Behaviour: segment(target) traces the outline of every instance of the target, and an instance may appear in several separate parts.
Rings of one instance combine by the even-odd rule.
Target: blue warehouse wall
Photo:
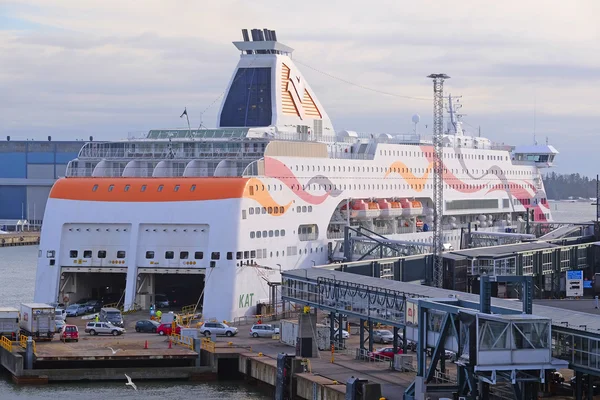
[[[26,178],[26,153],[8,152],[6,153],[0,153],[0,178]]]
[[[53,164],[54,162],[54,152],[31,152],[27,153],[27,161],[28,163],[37,164]]]
[[[23,204],[27,205],[26,196],[26,192],[27,188],[24,186],[0,186],[0,219],[21,219]]]
[[[78,157],[78,153],[69,152],[61,153],[63,152],[60,152],[56,153],[56,163],[59,164],[66,164]]]

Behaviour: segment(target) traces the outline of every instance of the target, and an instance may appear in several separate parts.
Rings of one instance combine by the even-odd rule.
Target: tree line
[[[582,176],[578,173],[570,174],[559,174],[552,172],[543,176],[543,181],[548,199],[559,200],[567,199],[570,197],[576,198],[580,197],[585,198],[596,198],[596,179],[591,179],[586,176]]]

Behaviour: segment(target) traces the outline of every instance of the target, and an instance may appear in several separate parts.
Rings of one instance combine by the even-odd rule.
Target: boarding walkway
[[[417,311],[414,307],[415,302],[430,307],[427,303],[444,304],[444,299],[452,301],[448,308],[463,309],[474,314],[479,310],[479,295],[372,277],[319,268],[314,268],[283,272],[284,283],[282,293],[283,300],[308,305],[352,318],[357,318],[369,324],[379,323],[393,327],[396,332],[403,331],[403,335],[407,338],[407,328],[414,324]],[[600,316],[592,314],[541,305],[534,305],[532,314],[522,318],[517,318],[523,311],[522,303],[512,300],[492,298],[490,307],[492,315],[477,315],[479,323],[492,325],[494,317],[514,331],[525,324],[536,329],[542,329],[541,335],[551,335],[551,341],[544,339],[545,347],[554,359],[562,360],[562,364],[548,359],[545,365],[539,368],[538,380],[544,382],[543,373],[554,364],[567,365],[579,373],[586,373],[600,377]],[[439,331],[442,319],[428,317],[428,326],[437,322],[436,327],[428,327],[432,332]],[[436,346],[435,336],[425,338],[428,346]],[[452,345],[449,339],[447,349],[458,348]],[[501,339],[501,334],[495,333],[495,337]],[[361,345],[363,342],[363,334],[361,329]],[[511,337],[517,338],[518,334],[513,333]],[[428,300],[419,303],[418,299]],[[492,314],[500,314],[496,318]]]

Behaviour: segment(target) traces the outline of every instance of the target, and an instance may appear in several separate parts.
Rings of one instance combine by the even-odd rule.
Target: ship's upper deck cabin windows
[[[512,154],[513,162],[517,164],[533,164],[539,168],[552,167],[554,159],[558,152],[552,145],[533,145],[531,146],[520,146],[515,148]]]

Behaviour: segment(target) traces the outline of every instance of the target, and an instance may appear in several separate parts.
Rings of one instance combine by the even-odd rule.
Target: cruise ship
[[[328,263],[336,246],[343,238],[344,226],[363,227],[391,239],[426,244],[432,243],[433,142],[416,134],[361,134],[350,130],[336,131],[322,103],[292,60],[293,49],[278,41],[275,31],[252,29],[242,31],[242,40],[233,43],[241,55],[223,98],[215,129],[174,129],[152,130],[144,137],[104,143],[87,142],[50,191],[41,237],[35,292],[35,302],[73,301],[121,292],[125,309],[136,307],[149,308],[158,292],[172,298],[189,291],[194,296],[179,302],[198,303],[204,317],[229,320],[256,312],[256,305],[269,297],[270,283],[278,281],[280,271]],[[551,166],[558,152],[552,146],[535,144],[518,147],[496,144],[487,138],[468,135],[463,129],[455,102],[450,95],[446,99],[449,118],[444,137],[444,241],[447,247],[460,248],[461,230],[469,224],[480,231],[499,232],[523,232],[527,212],[538,222],[551,219],[540,170]]]

